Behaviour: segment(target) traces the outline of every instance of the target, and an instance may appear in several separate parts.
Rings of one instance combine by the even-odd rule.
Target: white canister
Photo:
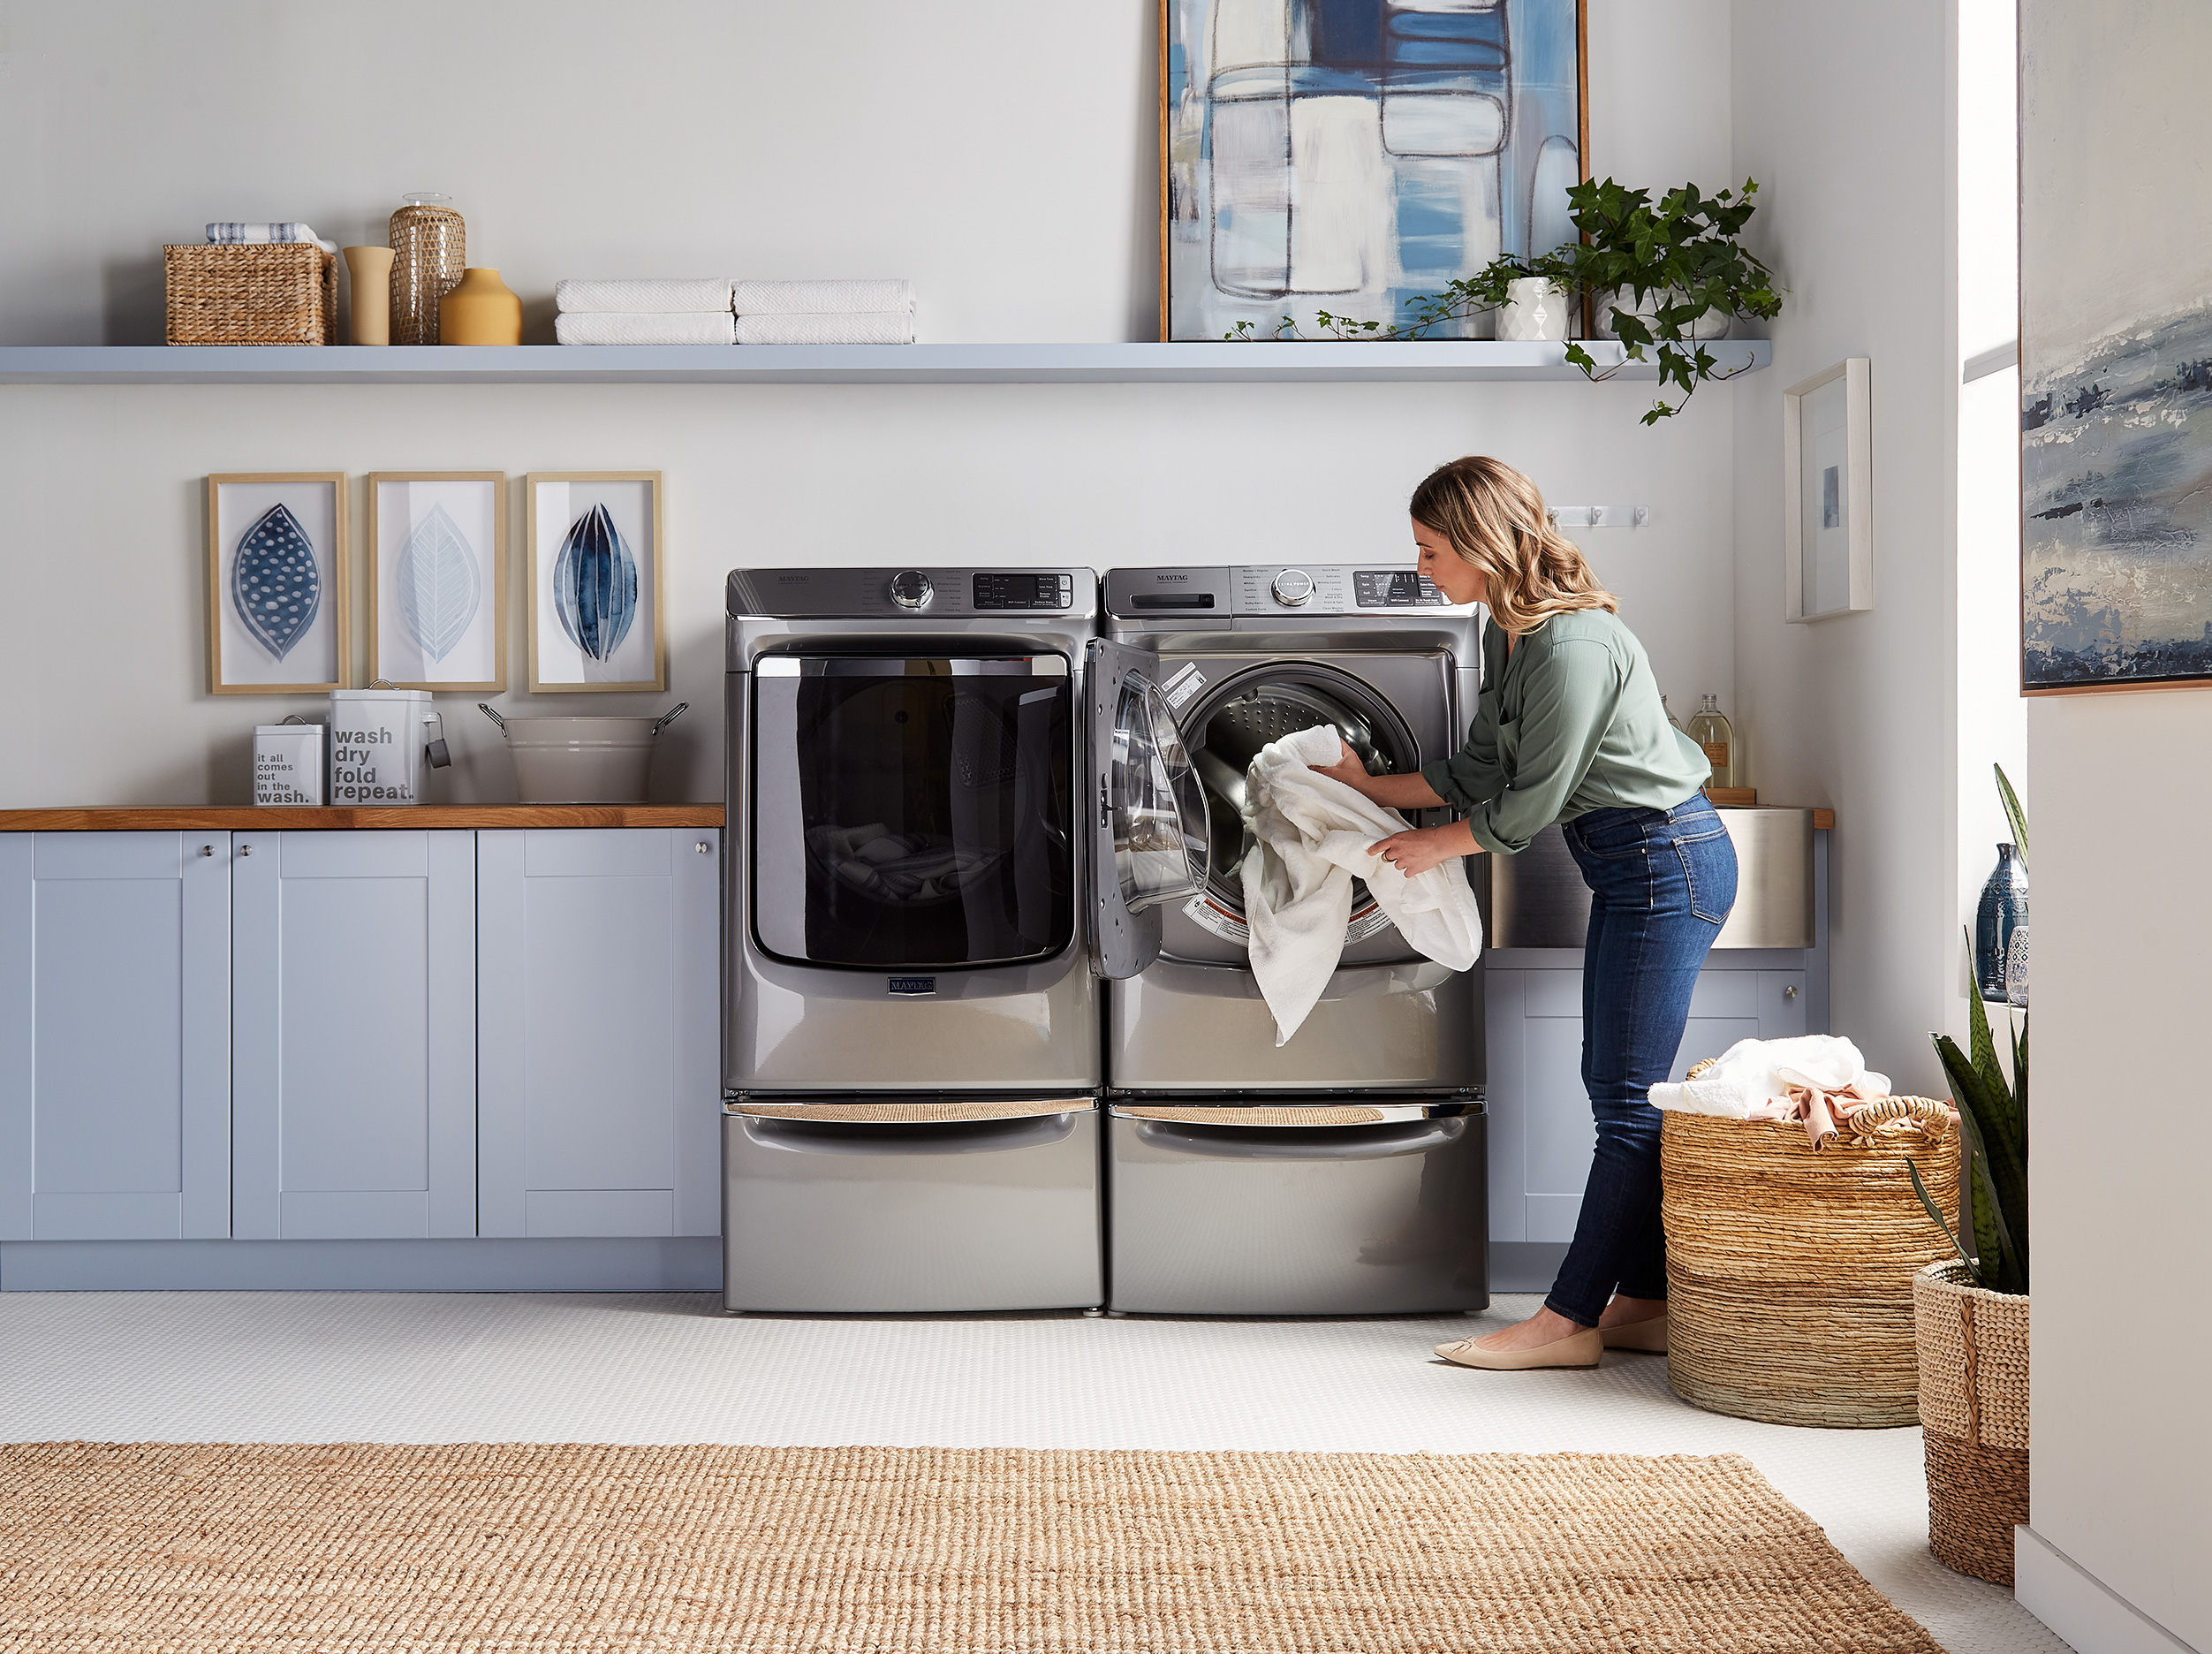
[[[325,802],[325,728],[318,724],[304,722],[254,726],[254,803],[257,806],[322,806]]]
[[[1512,279],[1507,285],[1507,301],[1498,313],[1496,334],[1500,340],[1525,342],[1536,341],[1564,341],[1568,336],[1570,300],[1563,290],[1549,281],[1537,277]]]
[[[426,725],[433,718],[430,692],[420,690],[369,689],[331,692],[330,803],[340,806],[413,806],[420,802],[420,784],[425,767]]]

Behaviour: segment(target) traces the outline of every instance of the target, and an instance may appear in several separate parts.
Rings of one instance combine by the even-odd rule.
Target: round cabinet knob
[[[911,570],[899,573],[890,582],[890,594],[895,603],[908,611],[918,611],[928,603],[934,594],[934,588],[927,575],[919,571]]]
[[[1279,603],[1291,607],[1302,606],[1311,599],[1316,588],[1311,576],[1300,570],[1287,569],[1279,573],[1271,584],[1272,594]]]

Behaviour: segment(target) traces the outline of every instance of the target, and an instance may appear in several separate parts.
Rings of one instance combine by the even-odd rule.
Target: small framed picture
[[[367,478],[368,634],[373,678],[401,688],[499,693],[506,688],[506,478],[502,472],[374,473]]]
[[[626,690],[664,692],[668,680],[664,632],[662,473],[656,472],[530,473],[526,479],[529,692],[534,693]]]
[[[209,692],[216,694],[322,694],[349,686],[351,637],[345,474],[342,473],[210,474],[207,480]]]
[[[1872,609],[1870,358],[1856,356],[1791,387],[1784,395],[1785,619],[1793,622],[1809,621]]]

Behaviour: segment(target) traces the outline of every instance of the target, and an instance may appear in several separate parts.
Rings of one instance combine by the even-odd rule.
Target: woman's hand
[[[1465,822],[1455,822],[1435,827],[1411,829],[1390,836],[1368,846],[1369,853],[1379,856],[1409,878],[1421,874],[1452,858],[1479,853],[1481,849]]]
[[[1329,766],[1314,766],[1314,773],[1326,775],[1363,794],[1368,793],[1367,784],[1371,779],[1362,761],[1355,751],[1339,737],[1339,760]]]

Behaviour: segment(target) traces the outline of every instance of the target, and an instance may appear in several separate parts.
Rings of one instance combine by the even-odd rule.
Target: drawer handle
[[[1799,996],[1799,989],[1795,984],[1785,984],[1783,989],[1783,995],[1785,1000],[1795,1000]]]
[[[242,857],[251,856],[251,846],[249,843],[239,846],[239,854]]]
[[[214,854],[212,844],[203,844],[201,854],[202,857],[210,857]]]
[[[709,854],[711,847],[708,842],[701,841],[695,844],[695,853],[701,854]]]

